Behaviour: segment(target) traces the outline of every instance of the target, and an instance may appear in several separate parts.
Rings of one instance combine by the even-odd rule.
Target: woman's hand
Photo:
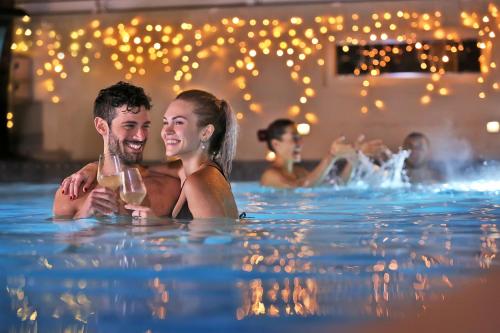
[[[330,151],[329,152],[332,157],[340,157],[347,158],[352,155],[356,153],[352,145],[345,143],[345,138],[346,137],[342,136],[333,141],[333,142],[330,147]]]
[[[83,192],[87,192],[92,184],[96,180],[97,174],[97,163],[90,163],[85,166],[73,174],[65,178],[61,184],[61,193],[65,195],[69,195],[71,199],[76,199],[81,187]]]
[[[128,204],[123,207],[134,212],[132,212],[132,217],[134,218],[141,219],[156,218],[157,216],[155,215],[150,207],[143,206],[130,204]]]
[[[365,138],[364,135],[360,135],[356,141],[355,148],[360,151],[365,155],[372,158],[385,160],[389,158],[392,154],[386,145],[380,139],[376,139],[368,141],[364,141]]]

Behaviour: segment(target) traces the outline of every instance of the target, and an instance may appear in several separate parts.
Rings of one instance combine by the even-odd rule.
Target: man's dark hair
[[[126,111],[136,113],[136,108],[143,107],[147,110],[151,109],[151,98],[145,94],[143,88],[121,81],[100,91],[94,103],[94,117],[99,117],[106,120],[109,126],[116,115],[115,108],[125,105],[127,106]]]
[[[408,134],[404,140],[403,146],[404,148],[408,146],[408,142],[411,140],[416,139],[422,139],[428,144],[426,145],[430,145],[430,142],[428,138],[425,134],[418,132],[410,132],[412,133]]]

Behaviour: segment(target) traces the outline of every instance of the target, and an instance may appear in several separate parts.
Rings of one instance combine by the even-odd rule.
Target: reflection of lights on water
[[[318,285],[316,280],[310,278],[303,280],[299,278],[295,277],[292,284],[288,278],[284,279],[283,283],[273,282],[268,286],[263,283],[261,279],[257,279],[253,280],[248,283],[242,282],[238,283],[238,286],[242,292],[242,306],[237,309],[236,313],[236,317],[239,321],[248,316],[259,316],[266,315],[271,317],[288,316],[307,316],[314,315],[319,313],[318,295]]]

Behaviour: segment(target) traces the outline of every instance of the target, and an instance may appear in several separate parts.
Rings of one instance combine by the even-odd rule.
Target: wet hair
[[[411,132],[411,133],[407,135],[403,142],[403,148],[407,148],[408,144],[410,140],[419,139],[423,139],[429,147],[430,143],[430,142],[427,136],[424,134],[420,132]]]
[[[287,127],[291,126],[295,126],[295,124],[292,120],[288,119],[277,119],[270,124],[267,129],[262,129],[257,132],[257,134],[259,141],[265,141],[269,150],[274,151],[274,148],[272,147],[271,140],[276,139],[281,140],[282,136],[285,132]]]
[[[144,89],[125,82],[121,81],[100,91],[94,103],[94,117],[99,117],[105,120],[110,127],[112,121],[116,116],[116,112],[115,108],[125,105],[127,106],[126,112],[138,113],[140,107],[144,107],[146,110],[150,110],[152,106],[150,97],[145,94]]]
[[[210,93],[200,90],[188,90],[179,94],[175,100],[182,100],[188,102],[193,103],[195,107],[193,112],[198,117],[197,126],[201,128],[210,124],[214,125],[214,131],[208,143],[208,152],[211,159],[218,164],[225,176],[228,177],[230,173],[232,165],[232,161],[235,155],[236,150],[238,127],[235,115],[230,106],[225,100],[219,99]]]

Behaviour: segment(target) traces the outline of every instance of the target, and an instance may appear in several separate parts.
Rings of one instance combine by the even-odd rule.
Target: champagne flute
[[[120,161],[119,157],[115,154],[100,154],[99,160],[97,178],[98,183],[102,186],[112,190],[116,190],[120,185],[120,176],[121,168]]]
[[[120,192],[120,197],[125,203],[136,205],[140,205],[144,199],[146,195],[146,188],[139,171],[137,168],[125,168],[121,173],[121,182],[122,184]]]

